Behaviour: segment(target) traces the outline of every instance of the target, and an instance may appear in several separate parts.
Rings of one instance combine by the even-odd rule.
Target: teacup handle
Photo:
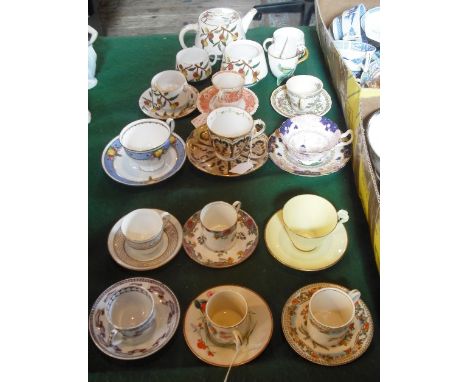
[[[241,202],[239,201],[235,201],[232,205],[236,210],[238,213],[241,207]]]
[[[268,53],[268,48],[267,44],[270,43],[270,44],[274,42],[274,39],[272,38],[267,38],[263,43],[263,47],[266,53],[267,51]]]
[[[307,47],[305,47],[303,54],[302,52],[302,57],[299,59],[298,64],[306,60],[307,60],[308,56],[309,56],[309,52]]]
[[[346,223],[349,219],[349,215],[347,211],[345,210],[339,210],[337,213],[338,219],[338,223]]]
[[[348,295],[353,301],[355,304],[360,298],[361,294],[359,290],[355,289],[353,289],[347,293]]]
[[[164,212],[160,214],[160,216],[162,219],[163,223],[163,227],[165,227],[169,221],[171,214],[168,213],[168,212]]]
[[[253,139],[264,133],[265,129],[265,125],[266,126],[264,121],[260,119],[257,119],[253,121],[254,128],[256,131],[252,137],[252,139]],[[257,129],[256,126],[259,126],[257,125],[261,126],[260,130]]]
[[[209,55],[209,57],[210,65],[213,66],[215,65],[218,59],[216,55]],[[213,61],[212,59],[211,56],[212,57],[214,57]]]
[[[175,128],[175,122],[172,118],[168,118],[166,121],[166,123],[169,127],[170,129],[170,133],[172,134]]]
[[[107,346],[114,346],[115,338],[120,332],[116,329],[115,328],[110,331],[107,343]]]
[[[198,30],[198,24],[188,24],[182,28],[179,34],[179,41],[182,48],[187,48],[187,47],[184,41],[184,36],[188,31],[192,30],[196,32],[197,34]]]
[[[354,135],[351,129],[348,129],[345,133],[341,134],[340,142],[335,146],[339,147],[351,144],[353,140]]]

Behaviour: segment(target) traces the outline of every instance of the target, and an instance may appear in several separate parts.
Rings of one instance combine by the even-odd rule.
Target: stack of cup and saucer
[[[327,175],[338,171],[345,166],[351,156],[351,149],[350,144],[354,138],[351,129],[342,134],[335,122],[327,118],[309,114],[289,118],[269,137],[269,155],[273,162],[283,170],[297,175],[313,177]]]
[[[247,213],[241,209],[241,202],[237,201],[232,204],[227,203],[223,201],[216,201],[206,205],[202,210],[197,212],[190,217],[184,225],[183,246],[187,254],[191,259],[204,266],[215,268],[224,268],[233,266],[239,264],[249,258],[257,246],[259,237],[258,228],[253,218]]]
[[[196,104],[198,96],[198,90],[193,86],[188,84],[185,76],[180,71],[174,70],[167,70],[159,73],[154,76],[151,81],[151,87],[143,92],[139,99],[139,106],[142,112],[150,117],[158,119],[165,119],[169,118],[176,119],[184,117],[193,112],[196,108]]]
[[[344,223],[350,219],[346,210],[337,211],[331,202],[320,196],[310,194],[296,195],[286,202],[282,209],[278,210],[269,220],[265,229],[265,240],[268,251],[273,257],[286,266],[295,269],[306,271],[318,271],[333,266],[342,258],[347,248],[348,238]]]
[[[332,105],[331,97],[323,87],[323,83],[319,78],[309,75],[298,75],[292,77],[283,85],[274,90],[270,98],[271,105],[280,115],[289,118],[299,115],[306,114],[312,114],[321,116],[327,113],[330,109]]]
[[[119,135],[111,140],[105,148],[102,154],[102,165],[105,172],[114,180],[125,185],[136,186],[144,186],[158,183],[175,174],[182,166],[186,159],[185,144],[181,137],[174,133],[175,123],[170,117],[166,122],[155,119],[143,119],[135,121],[125,126]]]
[[[255,113],[259,105],[258,99],[254,92],[245,87],[245,76],[238,72],[226,70],[221,70],[212,76],[212,85],[201,91],[197,101],[197,107],[200,113],[209,113],[219,107],[226,106],[231,106],[240,108],[252,115]]]
[[[178,326],[180,318],[180,309],[178,301],[172,290],[161,282],[150,278],[138,277],[123,280],[114,284],[101,293],[91,308],[89,319],[89,330],[92,340],[101,351],[111,357],[124,360],[133,360],[143,358],[155,353],[164,347],[174,335]]]
[[[137,209],[124,216],[114,225],[109,234],[108,239],[108,249],[113,259],[120,265],[128,269],[142,271],[159,268],[168,262],[176,256],[181,247],[183,234],[182,227],[178,220],[170,213],[157,209]]]

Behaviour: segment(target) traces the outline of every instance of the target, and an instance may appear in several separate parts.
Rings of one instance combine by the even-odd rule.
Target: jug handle
[[[88,34],[92,35],[91,36],[89,41],[88,42],[88,46],[93,44],[97,38],[98,37],[98,33],[95,29],[88,25]]]
[[[187,47],[184,41],[184,37],[187,32],[191,30],[195,31],[197,34],[198,30],[198,24],[188,24],[182,28],[179,34],[179,41],[182,48],[187,48]]]

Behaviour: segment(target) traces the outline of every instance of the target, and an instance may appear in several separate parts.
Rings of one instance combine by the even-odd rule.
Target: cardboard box
[[[377,267],[380,267],[380,194],[369,156],[363,123],[371,113],[380,108],[380,89],[361,88],[333,45],[334,40],[328,29],[334,18],[355,5],[362,3],[369,9],[379,5],[379,0],[315,0],[315,7],[316,20],[318,37],[331,74],[333,84],[337,92],[348,128],[352,129],[354,133],[352,165],[357,188],[369,226]]]

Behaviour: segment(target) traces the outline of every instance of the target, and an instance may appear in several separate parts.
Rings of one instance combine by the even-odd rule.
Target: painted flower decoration
[[[205,349],[209,348],[208,347],[204,341],[200,338],[201,339],[198,339],[197,343],[197,347],[204,350]]]

